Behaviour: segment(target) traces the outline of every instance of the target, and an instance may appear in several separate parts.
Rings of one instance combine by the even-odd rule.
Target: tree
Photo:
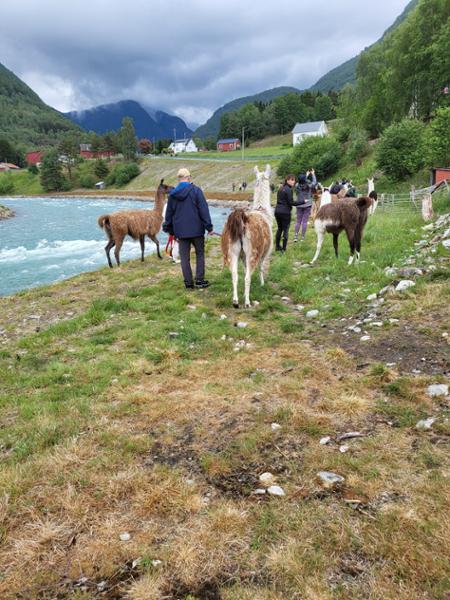
[[[140,152],[143,154],[148,154],[152,152],[152,148],[153,148],[152,142],[147,138],[143,138],[138,141]]]
[[[119,144],[120,150],[126,160],[136,160],[137,140],[133,123],[133,120],[129,117],[125,117],[122,121],[122,126],[119,132]]]
[[[60,162],[58,153],[55,149],[46,154],[43,158],[40,170],[40,177],[42,186],[46,192],[57,191],[61,191],[66,187],[67,183],[64,177],[61,162]]]
[[[358,165],[360,165],[364,156],[366,156],[369,150],[368,137],[367,132],[362,129],[354,129],[349,133],[347,152],[347,157],[349,161],[354,162]]]
[[[79,161],[80,155],[80,139],[78,134],[71,132],[67,132],[62,136],[60,141],[58,145],[58,150],[59,154],[65,157],[64,162],[67,169],[68,175],[71,182],[72,180],[72,168],[74,164]]]
[[[450,107],[437,110],[436,115],[430,126],[429,139],[429,166],[450,167]]]
[[[278,175],[283,177],[290,172],[297,173],[305,172],[311,167],[315,169],[318,179],[322,179],[332,174],[338,169],[342,152],[340,145],[334,137],[320,137],[312,136],[304,139],[300,144],[296,145],[292,153],[286,157],[281,161],[277,171]]]
[[[24,166],[24,159],[23,152],[18,150],[5,138],[0,138],[0,162],[6,162],[15,164],[19,166]]]
[[[426,158],[426,149],[425,126],[421,121],[413,119],[405,118],[399,123],[393,124],[384,131],[377,148],[376,158],[377,166],[385,172],[387,176],[394,180],[401,180],[415,173],[424,166]]]
[[[335,117],[335,113],[331,99],[329,96],[318,95],[315,101],[314,108],[314,118],[319,121],[320,120],[330,120]]]
[[[97,159],[95,162],[94,168],[94,172],[97,177],[101,179],[103,179],[108,175],[109,171],[108,167],[105,161],[101,159]]]

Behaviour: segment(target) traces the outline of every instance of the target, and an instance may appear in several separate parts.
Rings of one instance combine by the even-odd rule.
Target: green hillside
[[[68,131],[80,131],[80,128],[64,117],[59,112],[45,104],[36,93],[23,82],[12,72],[0,63],[0,138],[4,137],[14,144],[21,144],[27,147],[39,147],[51,145],[56,142],[61,134]]]
[[[331,70],[320,78],[310,89],[312,91],[319,91],[326,92],[330,90],[340,90],[348,84],[354,84],[356,81],[356,70],[360,55],[358,55]],[[384,40],[387,35],[401,24],[412,10],[417,6],[419,0],[411,0],[404,10],[389,28],[384,33],[380,39],[364,51],[374,47]]]
[[[301,92],[297,88],[286,86],[281,87],[277,87],[254,95],[238,98],[224,105],[215,111],[205,124],[201,125],[195,132],[195,135],[204,139],[210,137],[214,137],[218,135],[220,128],[220,121],[223,114],[234,111],[247,104],[259,101],[260,102],[267,102],[279,96],[282,96],[294,92]]]

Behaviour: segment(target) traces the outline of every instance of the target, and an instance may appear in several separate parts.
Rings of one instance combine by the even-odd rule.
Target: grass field
[[[305,244],[289,245],[287,254],[273,257],[266,289],[253,282],[252,298],[260,303],[250,310],[232,311],[230,274],[221,270],[218,239],[208,240],[209,289],[188,293],[183,289],[178,266],[151,256],[144,264],[132,261],[117,269],[84,274],[65,282],[0,299],[0,496],[1,500],[0,595],[1,599],[109,598],[139,600],[272,600],[447,599],[450,591],[448,546],[450,515],[448,398],[429,398],[425,390],[430,383],[443,382],[448,371],[448,328],[449,318],[448,255],[442,245],[415,246],[425,234],[418,214],[377,213],[367,224],[361,265],[347,267],[347,244],[342,240],[342,256],[336,261],[328,238],[316,267],[304,267],[313,254],[315,237],[310,229]],[[406,263],[432,268],[405,294],[391,294],[376,308],[369,306],[366,296],[392,281],[383,268]],[[259,475],[269,470],[286,493],[280,498],[255,494]],[[337,490],[323,490],[316,477],[319,470],[335,471],[346,479]],[[350,329],[371,311],[382,325],[360,324],[372,340],[366,344]],[[417,431],[415,423],[428,415],[437,418],[430,431]],[[359,431],[365,436],[338,443],[340,433]],[[436,210],[449,212],[448,198],[436,202]],[[317,319],[307,319],[305,311],[319,309]],[[326,435],[332,437],[326,446],[318,442]]]
[[[262,158],[270,161],[281,158],[292,150],[291,146],[274,145],[269,146],[263,145],[265,141],[261,140],[261,145],[256,142],[245,148],[244,156],[244,160],[258,160]],[[242,161],[242,149],[238,150],[225,152],[212,151],[197,153],[183,153],[183,155],[192,158],[196,158],[200,160],[211,159],[231,160]]]

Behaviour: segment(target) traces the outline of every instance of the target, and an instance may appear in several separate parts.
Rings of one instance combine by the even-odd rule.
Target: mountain
[[[352,84],[356,82],[356,67],[358,63],[360,55],[358,55],[331,70],[320,78],[310,89],[312,91],[319,91],[326,92],[332,90],[340,90],[347,84]],[[411,0],[402,13],[397,18],[391,26],[387,29],[379,40],[364,50],[364,52],[382,42],[388,34],[398,27],[405,19],[408,15],[417,5],[420,0]]]
[[[295,87],[283,86],[267,90],[254,95],[239,98],[227,103],[215,111],[209,119],[195,131],[195,135],[201,138],[215,137],[219,134],[221,116],[225,113],[235,111],[246,104],[258,101],[263,102],[267,102],[279,96],[282,96],[294,92],[298,93],[301,91]]]
[[[129,117],[133,119],[136,134],[138,138],[158,139],[173,138],[175,128],[178,137],[193,134],[182,119],[156,109],[146,108],[134,100],[124,100],[118,102],[98,106],[82,111],[72,111],[65,114],[69,119],[86,130],[102,134],[108,131],[117,131],[122,125],[123,117]]]
[[[0,63],[0,137],[4,137],[14,145],[21,144],[30,149],[48,146],[56,143],[61,135],[68,131],[79,131],[78,127],[60,113],[43,102],[36,93],[12,72]]]

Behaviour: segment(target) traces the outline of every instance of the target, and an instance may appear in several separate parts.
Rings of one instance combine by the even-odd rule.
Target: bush
[[[450,167],[450,107],[438,109],[436,115],[430,126],[429,141],[429,166],[442,167]]]
[[[284,158],[280,163],[277,171],[278,175],[283,177],[290,172],[297,174],[301,172],[306,172],[310,167],[314,168],[318,179],[322,179],[332,174],[338,169],[342,152],[340,145],[334,137],[308,137],[299,144],[296,145],[292,153]]]
[[[104,178],[108,175],[109,171],[108,167],[105,161],[101,159],[97,159],[95,163],[94,168],[94,172],[96,176],[100,179]]]
[[[135,163],[117,164],[105,180],[108,185],[116,184],[117,185],[124,185],[130,181],[139,174],[139,166]]]
[[[36,175],[40,172],[35,164],[32,165],[30,165],[27,170],[31,174]]]
[[[47,153],[43,158],[40,171],[41,185],[46,192],[57,191],[67,191],[67,186],[70,186],[64,176],[62,170],[62,166],[57,151],[54,150]]]
[[[14,182],[10,173],[5,173],[4,175],[0,175],[0,195],[4,195],[11,194],[13,193],[15,188],[14,183]]]
[[[362,129],[355,129],[351,131],[348,139],[347,158],[349,161],[357,163],[358,165],[361,164],[362,158],[368,154],[369,148],[368,139],[368,135],[366,131]]]
[[[413,119],[405,118],[400,122],[392,125],[384,131],[377,149],[376,158],[377,167],[383,170],[386,175],[393,180],[398,181],[402,180],[420,170],[425,165],[427,147],[426,143],[425,126],[421,121]]]
[[[80,186],[84,188],[93,188],[95,185],[96,181],[93,175],[87,174],[85,175],[80,176],[79,181]]]

